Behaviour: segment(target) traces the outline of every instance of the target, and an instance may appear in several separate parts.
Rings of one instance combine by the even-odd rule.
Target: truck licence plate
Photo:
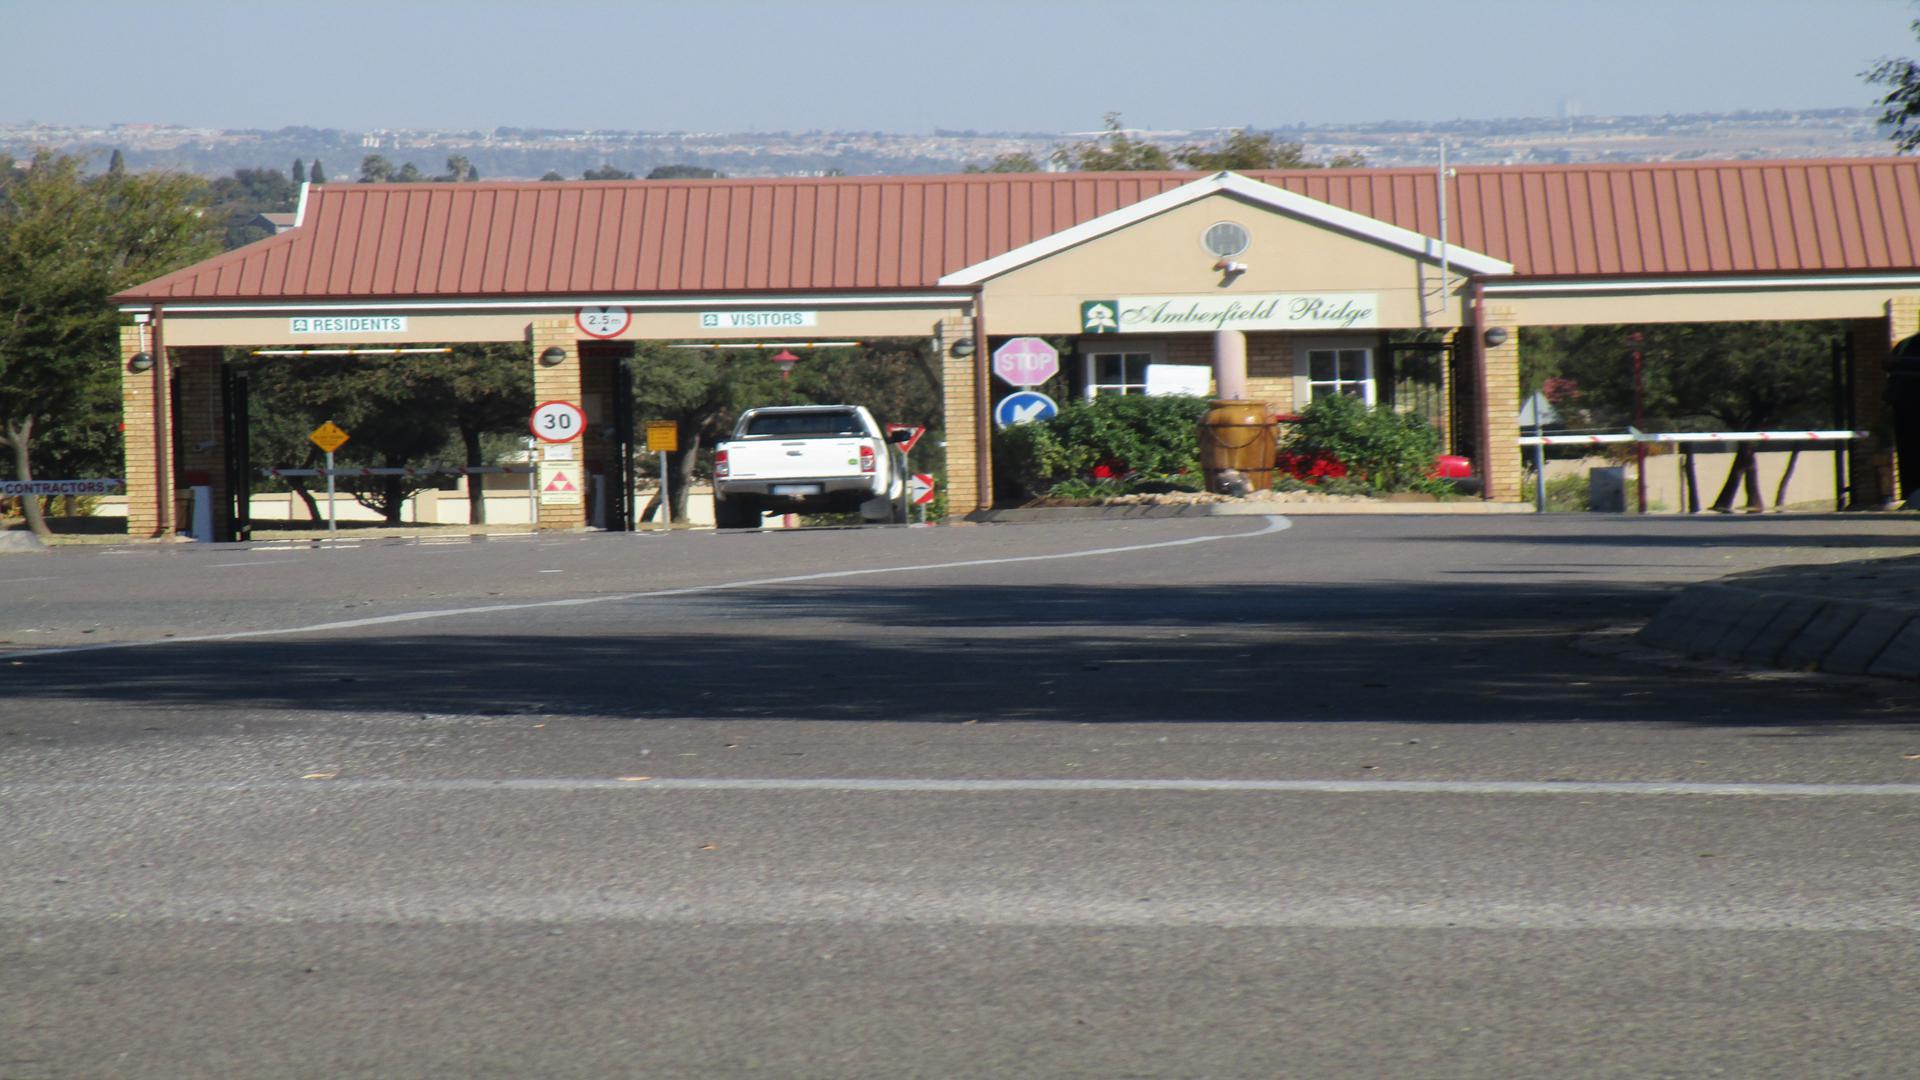
[[[818,484],[786,484],[772,486],[771,493],[777,496],[800,496],[821,494],[822,486]]]

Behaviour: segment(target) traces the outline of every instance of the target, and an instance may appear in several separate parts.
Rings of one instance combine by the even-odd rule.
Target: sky
[[[929,133],[936,129],[1059,133],[1094,129],[1112,111],[1133,127],[1174,129],[1556,116],[1565,108],[1589,116],[1872,106],[1875,94],[1859,75],[1882,56],[1920,56],[1912,24],[1920,10],[1903,0],[1102,0],[551,0],[517,3],[494,0],[331,0],[293,5],[186,0],[0,0],[0,121],[70,124],[155,123],[217,128],[486,129],[497,127],[745,132],[828,130]]]

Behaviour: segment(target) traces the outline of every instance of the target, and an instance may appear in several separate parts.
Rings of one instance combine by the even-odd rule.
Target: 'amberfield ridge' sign
[[[1310,329],[1314,330],[1373,328],[1379,327],[1379,297],[1372,293],[1328,293],[1324,294],[1257,294],[1229,297],[1201,296],[1164,296],[1130,297],[1080,303],[1083,333],[1181,332],[1188,331]]]

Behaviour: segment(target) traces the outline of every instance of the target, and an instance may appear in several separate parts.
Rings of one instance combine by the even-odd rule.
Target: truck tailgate
[[[858,476],[860,472],[860,450],[863,440],[856,438],[807,438],[790,440],[772,439],[734,440],[727,443],[730,478],[740,480],[755,480]]]

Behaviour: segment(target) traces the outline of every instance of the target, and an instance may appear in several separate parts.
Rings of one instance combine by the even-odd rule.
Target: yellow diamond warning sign
[[[576,462],[541,462],[539,478],[540,504],[545,505],[576,505],[582,502],[581,488],[585,479]]]
[[[332,453],[349,440],[349,434],[330,419],[310,433],[309,439],[325,453]]]

